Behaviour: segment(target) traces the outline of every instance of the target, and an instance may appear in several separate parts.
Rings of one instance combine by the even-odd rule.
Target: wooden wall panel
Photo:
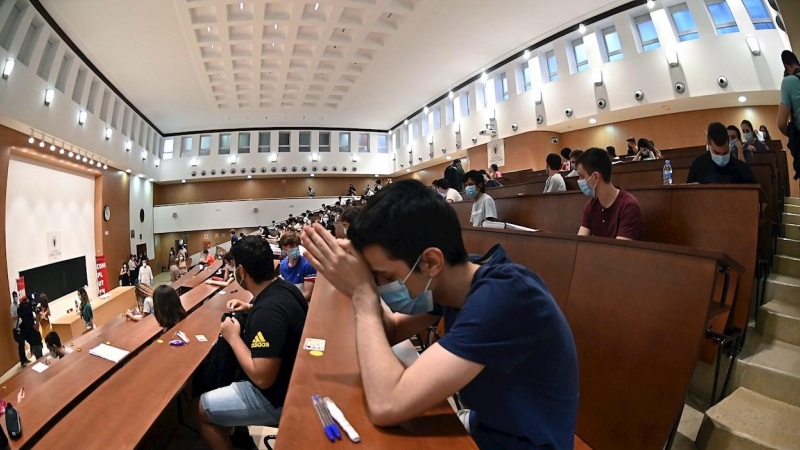
[[[101,193],[100,201],[96,200],[100,207],[97,213],[102,224],[100,228],[96,228],[101,235],[102,246],[97,248],[98,253],[106,256],[110,287],[112,289],[118,286],[118,273],[123,262],[128,260],[130,253],[130,202],[129,185],[130,175],[109,169],[95,180],[100,189]],[[107,205],[111,207],[111,218],[107,223],[102,216],[102,208]]]
[[[6,224],[6,198],[9,162],[12,146],[27,145],[26,138],[13,130],[0,126],[0,181],[0,223],[3,231],[0,235],[0,242],[2,242],[2,255],[0,255],[0,296],[2,299],[0,313],[0,373],[4,373],[18,362],[17,346],[13,339],[12,331],[13,327],[10,315],[11,294],[12,290],[16,290],[16,286],[9,286],[6,274],[8,269],[5,251],[7,247],[5,230]]]
[[[175,242],[184,238],[183,232],[172,232],[172,233],[155,234],[155,261],[151,263],[154,273],[158,273],[164,268],[169,269],[168,264],[170,248],[175,246]],[[227,229],[188,231],[187,249],[190,256],[201,251],[203,247],[203,241],[208,240],[214,245],[226,242],[230,239],[229,228]],[[245,228],[236,228],[237,234],[240,233],[248,234],[256,230],[256,228]],[[208,239],[204,238],[207,234]],[[198,261],[192,261],[193,264]]]

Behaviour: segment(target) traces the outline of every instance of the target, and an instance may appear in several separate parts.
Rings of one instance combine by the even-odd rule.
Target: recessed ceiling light
[[[375,174],[375,177],[378,178],[379,176],[379,174]]]
[[[214,45],[212,43],[211,48],[212,49],[214,49]]]
[[[314,9],[315,11],[318,10],[320,5],[318,1],[315,5]]]
[[[186,181],[187,180],[183,179],[182,178],[181,183],[186,183]]]
[[[275,46],[275,42],[272,42],[272,46],[274,47]]]
[[[447,160],[451,160],[452,158],[452,157],[448,155],[446,158]]]
[[[252,175],[248,175],[247,178],[248,179],[252,179]]]
[[[210,32],[211,32],[211,27],[209,27],[211,26],[207,27],[207,31]]]
[[[315,174],[311,173],[310,176],[311,177],[315,177]]]
[[[411,170],[410,169],[406,169],[406,172],[409,173],[410,173]]]
[[[244,3],[242,2],[240,2],[240,10],[243,10],[244,8]]]
[[[526,60],[530,59],[531,54],[530,50],[525,50],[523,54],[523,58]]]
[[[274,25],[274,29],[276,30],[278,29],[278,25],[276,22]]]
[[[126,169],[126,173],[130,174],[132,171],[131,169]]]
[[[747,97],[742,95],[743,96],[739,96],[738,101],[741,103],[745,103],[747,101]]]
[[[596,118],[592,118],[588,121],[592,124],[593,124],[597,123],[597,119]]]

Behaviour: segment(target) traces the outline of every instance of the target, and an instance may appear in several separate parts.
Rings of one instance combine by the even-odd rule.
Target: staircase
[[[747,450],[800,449],[800,198],[786,198],[782,219],[782,237],[778,241],[772,272],[767,282],[765,304],[760,307],[755,326],[748,334],[745,346],[734,369],[729,396],[706,411],[695,442],[697,448],[703,450],[738,449]]]

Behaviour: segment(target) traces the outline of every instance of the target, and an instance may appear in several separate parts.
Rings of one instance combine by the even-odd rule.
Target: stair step
[[[769,340],[776,340],[800,346],[800,307],[789,303],[782,302],[778,300],[773,300],[760,307],[758,318],[756,324],[756,330],[763,336]]]
[[[744,388],[740,388],[716,405],[707,411],[696,441],[697,449],[708,450],[737,449],[737,450],[796,449],[800,440],[800,408],[767,397]]]
[[[749,333],[745,346],[736,364],[733,379],[733,390],[738,387],[742,387],[766,396],[795,406],[800,407],[800,346],[794,345],[779,341],[772,341],[755,333]]]
[[[784,212],[782,215],[782,219],[783,223],[790,224],[800,225],[800,214],[795,214]]]
[[[800,240],[800,226],[792,224],[786,224],[782,224],[783,228],[783,237],[795,240]]]
[[[777,300],[781,302],[800,306],[800,279],[776,273],[771,273],[767,281],[765,296],[766,301]]]
[[[796,214],[800,214],[800,206],[796,205],[785,204],[783,212],[786,213]]]
[[[784,199],[784,203],[787,204],[796,205],[800,206],[800,198],[792,197],[785,197]]]
[[[778,238],[777,243],[777,255],[789,256],[797,258],[800,258],[800,240],[789,239],[785,238]]]
[[[795,258],[790,256],[776,255],[773,260],[773,272],[798,278],[800,278],[800,258]]]

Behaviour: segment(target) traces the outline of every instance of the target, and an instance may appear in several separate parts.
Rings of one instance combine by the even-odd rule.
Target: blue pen
[[[335,442],[335,437],[333,432],[331,428],[327,425],[322,410],[320,402],[318,400],[320,396],[316,395],[312,397],[312,401],[322,424],[325,433],[328,438],[331,442]]]
[[[341,440],[342,438],[339,428],[336,423],[333,419],[331,414],[326,403],[322,399],[320,395],[317,395],[317,400],[322,408],[323,414],[329,426],[338,440]]]

